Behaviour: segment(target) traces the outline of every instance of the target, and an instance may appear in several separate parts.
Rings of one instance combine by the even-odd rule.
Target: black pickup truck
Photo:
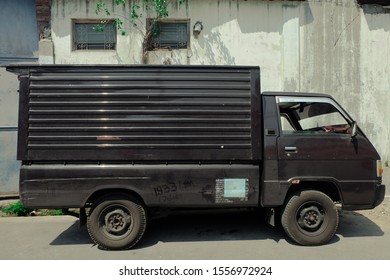
[[[378,153],[356,123],[331,96],[324,94],[285,92],[260,92],[260,67],[228,66],[76,65],[8,65],[7,70],[18,74],[20,82],[18,145],[17,157],[22,163],[20,173],[20,195],[24,206],[32,208],[80,208],[82,213],[87,213],[87,227],[92,239],[104,249],[128,249],[135,245],[143,236],[151,210],[161,208],[177,209],[190,208],[266,208],[270,219],[279,220],[288,236],[300,245],[319,245],[328,242],[335,234],[339,221],[336,203],[349,210],[374,208],[384,200],[385,186],[381,184],[382,167]]]

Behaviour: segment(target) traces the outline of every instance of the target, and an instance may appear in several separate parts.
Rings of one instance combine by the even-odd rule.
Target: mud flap
[[[83,208],[80,208],[79,221],[79,229],[83,227],[86,224],[87,220],[86,210],[83,206]]]
[[[271,225],[275,227],[276,225],[275,219],[276,213],[275,209],[273,208],[267,208],[266,211],[266,222]]]

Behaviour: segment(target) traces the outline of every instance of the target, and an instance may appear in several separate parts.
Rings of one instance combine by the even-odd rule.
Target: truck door
[[[367,186],[371,181],[374,185],[377,155],[374,148],[360,130],[355,139],[351,137],[353,121],[333,99],[326,97],[316,97],[276,96],[280,117],[280,136],[278,140],[278,162],[280,184],[288,188],[294,179],[298,182],[306,181],[315,182],[319,185],[323,182],[333,182],[339,189],[339,193],[343,195],[344,204],[361,204],[372,199],[373,193]]]

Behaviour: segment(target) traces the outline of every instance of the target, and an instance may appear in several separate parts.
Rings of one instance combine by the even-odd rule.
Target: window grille
[[[99,22],[87,22],[89,23],[81,22],[74,22],[74,50],[114,50],[116,47],[116,28],[111,22],[107,22],[103,24]],[[99,24],[102,28],[98,28]]]
[[[153,28],[151,41],[150,48],[151,50],[156,49],[184,49],[188,47],[189,41],[189,22],[186,20],[185,22],[181,21],[168,22],[162,21],[164,22],[156,22]],[[148,25],[151,26],[151,20]]]

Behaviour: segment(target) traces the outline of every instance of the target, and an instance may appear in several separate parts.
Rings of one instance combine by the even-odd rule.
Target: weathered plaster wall
[[[332,1],[308,2],[308,6],[301,16],[300,39],[300,90],[307,91],[327,92],[335,96],[343,106],[355,118],[378,149],[385,162],[390,156],[390,126],[388,120],[390,116],[388,109],[390,104],[389,97],[390,82],[388,74],[390,63],[389,59],[390,43],[390,15],[379,6],[371,5],[360,7],[356,5],[354,1],[345,0],[341,1]],[[305,15],[310,11],[310,16]]]
[[[390,14],[378,6],[369,5],[361,7],[353,0],[264,1],[260,0],[189,0],[182,6],[175,4],[170,11],[170,18],[190,18],[191,26],[198,20],[203,23],[204,29],[196,39],[191,33],[191,47],[187,50],[149,52],[149,63],[161,63],[200,64],[259,65],[261,69],[261,79],[262,91],[272,90],[281,91],[309,91],[330,93],[345,107],[358,122],[378,149],[384,161],[390,159],[390,126],[388,122],[390,103],[388,98],[390,85],[389,77],[390,31]],[[52,33],[55,50],[55,63],[142,63],[142,33],[130,26],[126,36],[118,36],[118,49],[114,51],[71,51],[71,18],[101,18],[94,13],[96,0],[53,0],[52,13]],[[129,5],[125,8],[112,7],[117,14],[125,15],[129,14]],[[138,26],[144,26],[147,12],[143,11],[143,22]]]
[[[52,38],[54,45],[54,59],[56,64],[108,64],[141,63],[140,59],[142,54],[140,46],[142,41],[142,36],[137,32],[133,32],[129,31],[127,36],[118,35],[117,40],[117,49],[110,51],[99,51],[101,50],[86,51],[82,50],[72,51],[72,19],[97,19],[106,18],[103,13],[100,15],[96,15],[95,11],[97,0],[75,0],[71,1],[57,0],[53,0],[51,9],[52,15]],[[129,12],[128,7],[122,10],[122,7],[111,5],[110,9],[113,13],[112,18],[116,15],[127,15]]]
[[[390,62],[390,13],[384,13],[379,7],[365,6],[363,12],[359,18],[361,39],[360,44],[360,60],[357,66],[359,70],[359,79],[354,81],[359,85],[360,91],[356,91],[356,95],[360,97],[358,102],[349,106],[359,120],[364,126],[365,131],[379,149],[382,156],[385,161],[390,160]],[[376,9],[382,11],[379,13],[374,12]],[[355,110],[354,106],[358,107]]]

